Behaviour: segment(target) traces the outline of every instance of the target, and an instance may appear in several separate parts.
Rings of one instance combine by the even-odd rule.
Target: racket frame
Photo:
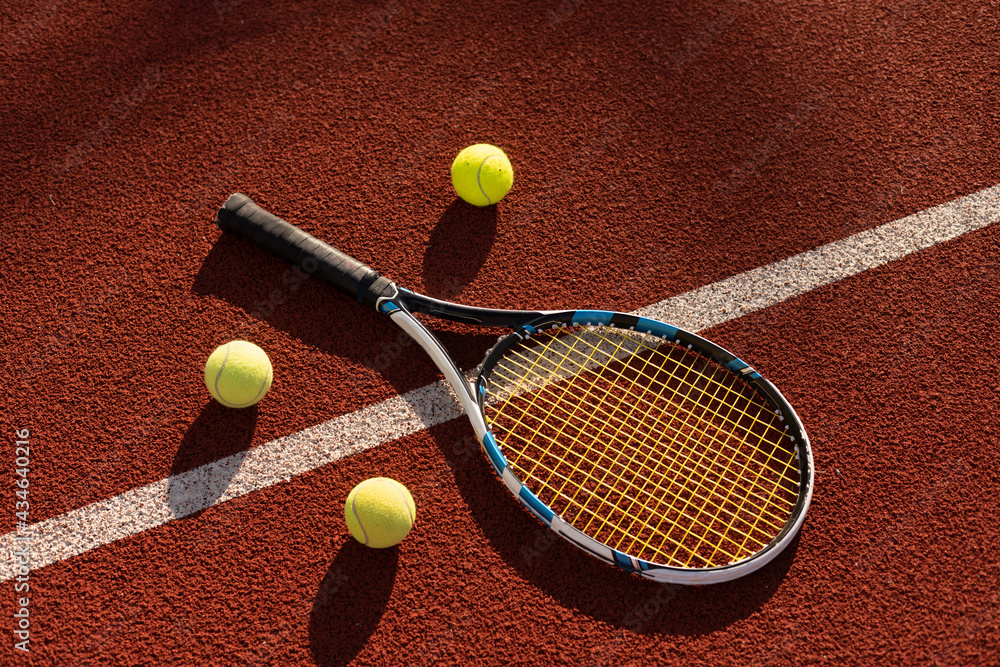
[[[812,497],[813,463],[808,438],[794,409],[772,384],[735,355],[696,334],[650,319],[624,313],[590,310],[564,311],[536,311],[478,308],[435,299],[401,288],[364,264],[257,206],[246,196],[236,192],[219,210],[215,222],[222,231],[233,233],[383,313],[422,347],[445,377],[469,419],[490,464],[512,494],[537,519],[578,548],[611,565],[657,581],[684,584],[707,584],[729,580],[751,573],[774,559],[794,538],[803,523]],[[484,411],[490,372],[509,347],[547,327],[587,325],[603,325],[638,331],[699,351],[752,385],[782,417],[795,443],[800,477],[798,494],[790,519],[766,547],[745,559],[722,566],[703,568],[684,568],[657,564],[622,553],[577,530],[546,505],[514,474],[489,428]],[[413,313],[419,313],[457,322],[515,330],[496,344],[482,362],[477,380],[469,381],[438,340]]]
[[[797,496],[788,521],[764,548],[741,560],[721,566],[698,568],[676,567],[640,559],[612,548],[580,531],[564,520],[523,483],[512,470],[491,431],[479,438],[488,460],[510,491],[538,520],[580,549],[607,563],[659,582],[695,585],[718,583],[750,574],[772,561],[796,536],[804,521],[811,501],[813,488],[813,459],[808,437],[796,412],[776,387],[742,359],[714,343],[691,332],[656,320],[620,312],[581,310],[548,313],[503,338],[489,351],[480,368],[474,391],[479,421],[487,422],[485,415],[490,373],[510,347],[545,329],[554,327],[603,325],[648,334],[703,354],[753,387],[756,391],[781,418],[795,447],[799,484]]]

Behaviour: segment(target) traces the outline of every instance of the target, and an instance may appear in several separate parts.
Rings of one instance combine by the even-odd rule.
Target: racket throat
[[[443,346],[412,314],[401,308],[389,313],[389,318],[423,348],[444,376],[469,419],[480,441],[487,435],[487,428],[474,396],[474,386],[454,363]]]

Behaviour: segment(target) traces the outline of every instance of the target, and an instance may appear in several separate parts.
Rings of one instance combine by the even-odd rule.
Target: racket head
[[[793,539],[804,520],[812,496],[813,462],[807,434],[793,408],[772,384],[737,356],[693,333],[647,318],[605,311],[549,313],[500,340],[483,361],[476,384],[476,400],[488,433],[481,439],[488,458],[505,485],[532,514],[564,538],[603,561],[653,580],[686,584],[704,584],[729,580],[753,572],[777,556]]]

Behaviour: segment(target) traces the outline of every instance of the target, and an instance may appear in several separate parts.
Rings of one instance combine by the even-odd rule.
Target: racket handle
[[[366,304],[374,308],[379,298],[386,296],[391,297],[396,291],[393,283],[368,266],[261,208],[248,197],[240,193],[235,193],[229,197],[217,213],[216,224],[222,230],[247,240],[275,256],[295,265],[308,274],[314,276]]]

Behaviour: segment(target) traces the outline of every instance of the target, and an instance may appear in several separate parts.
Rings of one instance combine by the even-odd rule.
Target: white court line
[[[31,542],[18,540],[15,531],[0,537],[0,548],[9,555],[0,569],[0,582],[18,575],[19,552],[28,551],[32,571],[150,529],[206,508],[270,486],[361,451],[459,417],[462,410],[444,381],[440,381],[254,448],[30,526]],[[637,312],[696,332],[729,321],[1000,221],[1000,184],[979,192],[777,262],[720,281],[641,309]]]

